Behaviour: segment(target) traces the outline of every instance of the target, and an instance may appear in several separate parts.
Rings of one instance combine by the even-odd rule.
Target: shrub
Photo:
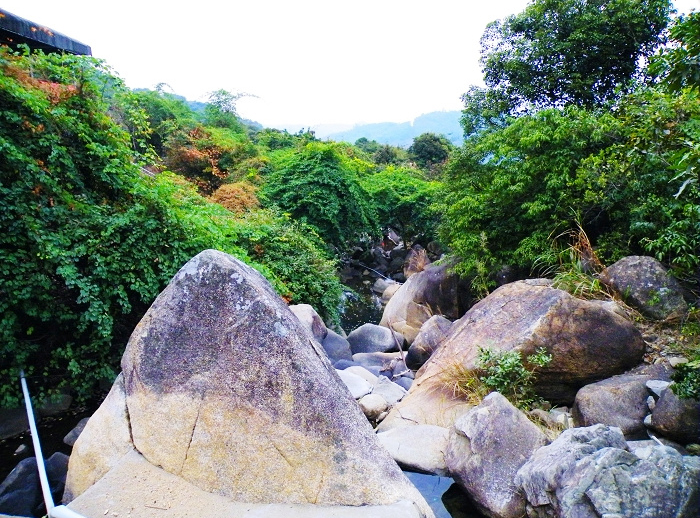
[[[275,171],[268,175],[261,192],[266,206],[277,206],[297,220],[314,228],[324,241],[340,249],[344,248],[348,243],[365,235],[378,235],[378,227],[375,213],[366,193],[359,184],[355,174],[345,159],[333,144],[311,143],[296,151],[287,155]]]
[[[256,194],[258,187],[244,181],[228,184],[224,184],[215,191],[210,198],[212,201],[221,205],[235,214],[241,214],[251,209],[258,208],[260,204]]]

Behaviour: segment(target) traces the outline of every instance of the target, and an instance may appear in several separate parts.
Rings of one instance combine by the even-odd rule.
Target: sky
[[[207,101],[208,93],[220,89],[251,95],[238,100],[238,114],[269,127],[314,127],[324,124],[353,125],[363,123],[409,121],[426,112],[462,109],[460,97],[472,84],[481,84],[479,40],[487,23],[524,10],[529,0],[214,0],[191,2],[151,0],[0,0],[3,9],[91,46],[93,56],[103,59],[130,88],[153,88],[160,83],[167,83],[169,90],[190,100]],[[683,13],[700,6],[699,0],[675,0],[676,8]]]

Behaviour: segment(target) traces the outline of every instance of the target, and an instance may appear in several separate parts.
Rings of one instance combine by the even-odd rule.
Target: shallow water
[[[409,479],[421,493],[433,511],[436,518],[483,518],[483,516],[473,507],[464,493],[451,478],[445,477],[440,477],[410,472],[404,472]]]

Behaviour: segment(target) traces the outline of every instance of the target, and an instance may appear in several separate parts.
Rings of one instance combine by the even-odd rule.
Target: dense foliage
[[[18,368],[44,376],[54,387],[65,385],[86,397],[100,381],[113,378],[123,347],[136,322],[176,271],[191,257],[205,248],[218,248],[256,265],[290,302],[309,302],[325,315],[332,318],[341,288],[334,274],[334,264],[313,232],[279,215],[268,213],[241,219],[219,205],[210,203],[179,177],[164,173],[153,177],[143,174],[140,160],[154,158],[135,152],[148,147],[149,127],[145,114],[100,61],[84,57],[35,54],[18,56],[0,48],[0,282],[0,404],[7,405],[15,402]],[[120,120],[128,132],[114,122]]]
[[[281,160],[280,167],[268,176],[262,190],[265,201],[268,205],[274,205],[291,214],[293,218],[314,227],[326,242],[340,249],[344,248],[351,241],[378,234],[378,225],[374,209],[362,187],[352,166],[335,144],[310,143],[286,156]]]
[[[636,72],[641,58],[650,56],[660,42],[661,33],[669,22],[670,0],[534,0],[523,12],[489,24],[482,38],[482,64],[486,86],[504,93],[512,110],[529,106],[537,108],[559,106],[569,103],[590,107],[615,98],[620,87],[625,87]]]

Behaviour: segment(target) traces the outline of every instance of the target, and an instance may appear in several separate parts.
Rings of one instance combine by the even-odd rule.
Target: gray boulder
[[[302,324],[319,343],[323,342],[328,333],[328,329],[322,319],[311,305],[305,304],[299,304],[297,305],[290,305],[289,308],[295,316],[299,319]]]
[[[682,316],[687,310],[687,305],[683,297],[681,288],[676,279],[670,275],[665,267],[653,257],[641,256],[630,256],[622,259],[607,268],[601,276],[602,280],[624,295],[628,303],[650,318],[658,320],[662,320]]]
[[[372,392],[372,385],[361,377],[346,370],[335,370],[344,384],[354,399],[359,399]]]
[[[373,393],[369,393],[358,400],[358,404],[364,415],[371,421],[376,421],[382,413],[386,411],[388,407],[388,403],[381,395]]]
[[[349,333],[347,340],[349,343],[353,354],[364,353],[387,352],[398,351],[399,346],[403,345],[404,338],[400,333],[394,332],[385,327],[370,323],[366,323]]]
[[[0,514],[16,516],[41,516],[46,514],[43,497],[38,475],[36,457],[31,457],[21,460],[0,485]],[[49,458],[45,460],[45,468],[53,501],[60,501],[63,494],[68,464],[68,456],[60,452],[56,452]]]
[[[352,354],[349,342],[339,334],[332,330],[328,330],[327,334],[321,343],[322,346],[330,360],[334,364],[342,360],[352,361]]]
[[[547,443],[547,438],[541,430],[499,393],[490,394],[478,405],[456,420],[454,427],[449,439],[445,459],[447,468],[454,479],[465,491],[480,510],[488,516],[502,518],[521,518],[525,513],[525,500],[514,481],[518,469],[523,466],[533,452]]]
[[[406,357],[406,364],[410,369],[417,370],[425,363],[444,340],[452,324],[453,323],[442,315],[432,315],[422,326],[418,334],[408,350]]]
[[[147,461],[205,491],[240,502],[342,506],[385,505],[405,500],[414,501],[424,515],[431,516],[430,508],[378,442],[372,428],[328,361],[327,356],[261,274],[233,257],[210,249],[197,255],[180,270],[150,308],[132,334],[122,360],[128,422],[134,447]],[[96,459],[82,455],[74,464],[91,464]],[[85,438],[90,422],[76,444]]]
[[[648,413],[647,399],[648,395],[646,384],[650,377],[641,375],[619,375],[585,386],[578,391],[572,411],[573,418],[576,426],[583,427],[591,426],[595,424],[603,424],[620,428],[627,439],[646,437],[646,428],[644,424],[644,419]]]
[[[671,448],[660,446],[649,448],[644,452],[637,450],[637,455],[629,452],[623,436],[619,429],[600,425],[566,430],[554,442],[536,451],[528,462],[517,472],[516,483],[522,487],[528,503],[528,515],[540,518],[596,518],[600,517],[635,518],[688,518],[696,516],[700,503],[699,481],[700,473],[700,458],[682,456]]]
[[[502,286],[477,303],[460,319],[453,323],[444,342],[416,374],[416,380],[409,393],[381,424],[380,428],[385,430],[402,420],[411,419],[421,424],[452,425],[451,420],[466,408],[465,400],[455,395],[454,383],[477,370],[479,348],[489,348],[495,351],[518,351],[524,358],[543,347],[552,357],[552,362],[539,370],[535,388],[539,395],[553,402],[569,404],[574,400],[577,391],[584,385],[622,373],[641,362],[646,346],[642,336],[632,322],[598,304],[578,299],[563,291],[550,286],[548,281],[532,280],[516,282]]]
[[[77,424],[69,433],[64,436],[63,442],[67,445],[72,447],[73,446],[84,429],[90,418],[87,417],[80,420]]]
[[[447,428],[430,425],[418,425],[398,428],[377,434],[379,441],[389,452],[399,465],[405,470],[441,476],[449,476],[445,460],[445,453],[447,449],[450,432]]]
[[[386,377],[380,375],[373,387],[372,392],[381,395],[387,402],[389,406],[393,406],[401,400],[407,393],[404,388],[391,381]]]
[[[700,443],[700,401],[689,399],[681,399],[676,396],[671,385],[668,389],[664,390],[655,405],[651,417],[651,428],[667,438],[685,445],[691,443]]]
[[[446,262],[438,265],[434,264],[428,265],[423,271],[413,275],[396,291],[388,302],[383,313],[380,325],[391,328],[403,334],[409,344],[413,342],[423,324],[433,315],[442,315],[451,320],[455,320],[462,316],[471,304],[471,300],[468,282],[462,279],[452,271],[453,263]]]

